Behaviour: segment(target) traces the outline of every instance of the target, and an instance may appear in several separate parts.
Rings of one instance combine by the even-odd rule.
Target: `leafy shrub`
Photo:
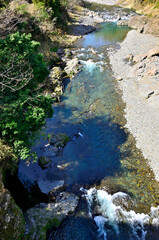
[[[39,88],[39,84],[43,82],[49,73],[43,59],[43,57],[37,50],[39,43],[31,40],[31,35],[21,34],[18,32],[9,36],[4,40],[0,40],[0,102],[1,106],[0,111],[0,137],[4,139],[14,147],[15,152],[19,154],[21,158],[25,159],[31,156],[30,153],[30,148],[36,139],[37,132],[45,123],[45,118],[51,117],[53,113],[52,106],[52,99],[48,96],[43,96],[41,88]]]
[[[66,0],[60,0],[62,1],[58,0],[33,0],[31,1],[35,4],[39,4],[37,5],[43,7],[47,8],[47,12],[49,12],[49,14],[52,18],[57,17],[57,20],[60,21],[62,17],[63,13],[64,15],[65,10],[67,3],[66,5]]]

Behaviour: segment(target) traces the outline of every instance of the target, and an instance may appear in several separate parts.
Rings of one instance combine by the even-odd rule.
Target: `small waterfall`
[[[96,66],[96,63],[94,62],[90,59],[86,61],[80,60],[81,64],[83,65],[87,72],[92,73]]]
[[[103,190],[98,190],[95,188],[91,188],[91,189],[82,191],[83,191],[87,201],[88,205],[88,211],[89,217],[94,217],[94,221],[95,221],[98,228],[99,235],[99,239],[106,240],[112,239],[112,238],[107,237],[109,236],[111,231],[111,235],[115,236],[113,239],[121,239],[120,237],[122,233],[124,227],[126,226],[126,232],[127,238],[123,239],[131,240],[145,240],[146,238],[147,232],[144,227],[149,225],[154,226],[159,226],[159,207],[152,207],[150,213],[148,214],[141,213],[137,213],[132,210],[128,210],[130,202],[133,203],[129,195],[125,193],[119,192],[112,195],[107,192]]]

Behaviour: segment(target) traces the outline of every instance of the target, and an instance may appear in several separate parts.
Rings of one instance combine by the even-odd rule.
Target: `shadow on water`
[[[66,188],[68,191],[78,192],[81,186],[88,187],[97,182],[99,183],[102,179],[108,176],[113,176],[115,173],[120,171],[120,160],[121,156],[119,146],[127,140],[127,136],[123,129],[120,128],[120,125],[113,123],[109,117],[86,116],[87,114],[77,122],[74,124],[70,121],[65,122],[62,118],[62,109],[64,109],[65,116],[68,120],[72,115],[72,109],[65,106],[62,108],[58,105],[54,107],[55,114],[53,122],[48,119],[46,131],[47,134],[54,133],[59,133],[59,132],[67,134],[71,139],[64,148],[62,154],[56,157],[49,157],[52,161],[52,165],[45,169],[41,169],[37,162],[32,164],[28,167],[22,160],[19,166],[19,175],[24,184],[29,185],[33,184],[34,185],[41,179],[51,182],[58,180],[64,180]],[[43,146],[48,144],[48,140],[40,139],[39,144],[34,149],[37,153],[38,157],[43,156],[44,153]],[[61,170],[55,171],[55,166],[60,166]]]
[[[145,225],[144,230],[146,234],[147,231],[145,238],[142,238],[142,232],[140,232],[140,228],[138,229],[136,233],[136,237],[133,235],[132,226],[128,224],[124,223],[119,223],[119,233],[117,234],[111,225],[105,224],[106,231],[106,235],[102,234],[100,235],[98,231],[97,227],[93,219],[83,217],[79,217],[71,216],[72,217],[67,217],[60,225],[57,229],[58,230],[52,229],[54,228],[48,230],[47,236],[47,240],[100,240],[129,240],[127,239],[136,240],[141,239],[150,240],[148,239],[154,240],[158,240],[159,235],[158,233],[158,229],[157,227],[153,227],[150,225]]]

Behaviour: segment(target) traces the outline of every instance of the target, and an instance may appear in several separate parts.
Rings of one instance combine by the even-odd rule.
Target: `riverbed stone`
[[[74,212],[78,204],[79,198],[75,195],[71,193],[61,192],[58,196],[55,202],[56,203],[42,203],[37,205],[33,208],[27,210],[25,214],[24,214],[26,222],[26,227],[25,240],[46,240],[46,234],[48,229],[52,227],[58,227],[61,222],[65,217]]]
[[[89,111],[96,111],[101,103],[101,99],[100,98],[96,99],[93,103],[91,103],[89,107]]]
[[[47,158],[49,157],[42,156],[40,158],[39,156],[38,162],[40,167],[43,169],[47,167],[50,162],[51,164],[51,159]]]
[[[79,72],[80,67],[80,63],[78,59],[78,57],[77,59],[76,57],[72,59],[67,61],[66,63],[66,67],[64,69],[65,71],[70,77],[73,76]]]
[[[128,20],[119,20],[117,23],[118,26],[128,26],[129,22]]]
[[[56,192],[58,190],[63,189],[64,185],[64,180],[60,180],[50,181],[46,179],[41,179],[38,181],[38,185],[42,193],[47,194],[50,192]]]
[[[59,147],[53,146],[49,144],[50,145],[46,148],[44,148],[43,157],[44,157],[49,160],[45,160],[48,161],[50,160],[48,159],[59,155],[60,155],[61,151],[60,151]]]
[[[64,148],[65,145],[71,140],[70,137],[69,138],[66,134],[62,133],[58,133],[56,134],[52,133],[49,139],[50,145],[54,145],[52,146],[59,148]]]
[[[54,98],[56,98],[57,101],[60,101],[60,97],[63,93],[64,85],[63,87],[62,76],[63,73],[60,67],[55,67],[53,68],[52,68],[49,76],[50,80],[50,88],[52,89],[49,89],[53,91],[52,92],[51,96]]]

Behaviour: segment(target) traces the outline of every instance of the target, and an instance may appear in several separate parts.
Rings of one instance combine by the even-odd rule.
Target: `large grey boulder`
[[[33,208],[27,210],[24,216],[25,216],[26,224],[26,228],[25,239],[38,240],[46,240],[46,234],[48,229],[52,227],[57,227],[65,217],[69,215],[69,213],[70,213],[74,212],[78,204],[78,197],[73,194],[64,192],[61,192],[56,199],[55,203],[42,203],[37,205]]]

